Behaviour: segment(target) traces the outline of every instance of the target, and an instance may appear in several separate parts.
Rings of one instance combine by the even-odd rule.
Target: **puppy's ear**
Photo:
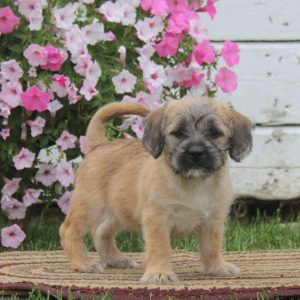
[[[145,128],[143,138],[143,142],[144,146],[151,154],[154,158],[158,158],[163,150],[165,137],[163,131],[163,114],[164,108],[162,107],[157,109],[153,112],[148,115],[145,120]]]
[[[252,146],[252,130],[254,127],[251,121],[247,117],[242,114],[238,112],[231,106],[231,138],[229,150],[230,157],[237,162],[239,162],[247,156],[251,152]]]

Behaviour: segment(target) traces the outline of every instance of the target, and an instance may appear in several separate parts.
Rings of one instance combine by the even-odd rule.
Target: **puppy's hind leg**
[[[98,273],[102,272],[103,268],[98,261],[97,263],[90,262],[88,258],[88,253],[83,240],[84,236],[87,231],[86,219],[86,214],[70,209],[65,221],[61,226],[59,230],[62,245],[69,259],[71,266],[71,268],[79,272]]]
[[[119,251],[117,247],[115,239],[117,234],[120,230],[121,226],[112,214],[106,214],[103,219],[103,221],[96,229],[94,235],[94,239],[95,247],[106,267],[121,268],[132,268],[137,266],[138,264],[132,259]]]

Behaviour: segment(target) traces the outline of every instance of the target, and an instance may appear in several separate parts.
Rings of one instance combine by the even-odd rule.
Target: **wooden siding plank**
[[[220,0],[216,3],[217,13],[214,21],[210,21],[208,16],[203,16],[204,20],[204,24],[208,24],[208,28],[211,39],[218,41],[226,39],[245,41],[261,41],[265,40],[272,41],[295,40],[300,41],[300,0],[286,0],[282,1],[276,0]]]

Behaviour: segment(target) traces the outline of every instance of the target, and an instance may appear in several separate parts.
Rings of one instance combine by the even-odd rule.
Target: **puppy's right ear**
[[[145,120],[145,128],[143,138],[143,142],[144,146],[151,154],[154,158],[158,158],[163,150],[165,138],[163,131],[163,115],[164,107],[162,107],[157,109],[148,115]]]

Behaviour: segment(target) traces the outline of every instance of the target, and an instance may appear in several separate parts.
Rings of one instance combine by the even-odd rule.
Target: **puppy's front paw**
[[[174,272],[170,271],[171,272],[152,273],[147,273],[146,271],[142,277],[141,277],[140,281],[146,283],[163,283],[174,282],[178,281],[178,277],[177,276]]]
[[[120,268],[134,268],[138,266],[137,262],[131,258],[126,256],[123,257],[111,260],[109,260],[105,262],[105,267]]]
[[[84,273],[96,273],[94,274],[102,273],[104,270],[103,266],[98,262],[90,262],[86,264],[77,264],[72,266],[73,269],[79,272]]]
[[[214,276],[234,276],[240,274],[240,268],[234,264],[233,263],[225,262],[219,266],[209,267],[205,269],[205,275]]]

